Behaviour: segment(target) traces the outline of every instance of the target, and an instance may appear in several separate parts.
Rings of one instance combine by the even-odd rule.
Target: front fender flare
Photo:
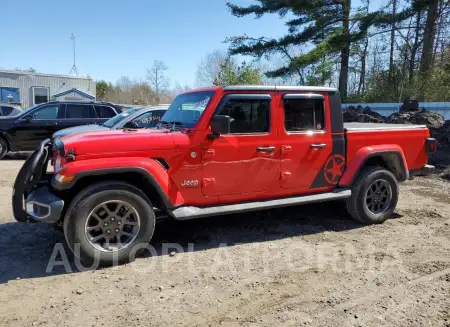
[[[162,200],[167,209],[173,208],[175,203],[184,202],[179,191],[169,177],[169,175],[162,165],[154,159],[148,158],[141,158],[130,157],[128,158],[119,158],[97,159],[69,162],[60,170],[56,173],[66,176],[75,176],[74,180],[68,183],[60,183],[54,177],[52,180],[52,187],[60,191],[72,189],[77,182],[86,177],[112,174],[133,173],[137,173],[143,176],[148,183],[154,188]]]
[[[376,157],[379,157],[384,160],[387,160],[388,164],[393,166],[397,170],[396,176],[398,180],[403,181],[409,178],[409,171],[404,153],[401,147],[395,144],[389,145],[381,145],[362,147],[356,153],[352,161],[347,166],[346,170],[339,183],[339,187],[350,187],[367,161]],[[388,158],[394,158],[395,162],[393,162]]]

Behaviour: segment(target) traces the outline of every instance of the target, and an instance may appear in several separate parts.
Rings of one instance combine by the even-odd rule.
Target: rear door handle
[[[255,149],[259,152],[274,152],[276,148],[275,146],[266,146],[268,147],[260,146],[262,147],[258,147]]]
[[[321,144],[311,144],[310,147],[314,149],[325,148],[327,145],[323,143]]]

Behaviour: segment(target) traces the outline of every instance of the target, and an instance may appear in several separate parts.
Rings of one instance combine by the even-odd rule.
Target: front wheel
[[[140,190],[128,184],[119,182],[106,182],[85,188],[72,202],[64,222],[64,232],[68,245],[77,257],[86,264],[93,265],[97,264],[101,266],[126,263],[134,260],[136,256],[147,246],[151,239],[155,228],[155,217],[151,203]]]
[[[0,138],[0,160],[4,158],[8,152],[8,146],[5,140],[1,137]]]
[[[347,209],[351,216],[358,221],[367,224],[377,224],[382,223],[392,215],[396,208],[398,200],[398,184],[394,175],[390,172],[380,167],[366,167],[361,171],[352,187],[352,196],[346,200]]]

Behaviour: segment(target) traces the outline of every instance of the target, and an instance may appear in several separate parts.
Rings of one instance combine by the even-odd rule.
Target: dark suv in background
[[[2,118],[0,120],[0,159],[4,158],[8,151],[31,151],[36,149],[42,140],[47,138],[51,138],[53,134],[59,130],[70,127],[88,124],[102,124],[111,118],[122,112],[120,108],[112,103],[88,101],[56,101],[37,105],[15,116]]]

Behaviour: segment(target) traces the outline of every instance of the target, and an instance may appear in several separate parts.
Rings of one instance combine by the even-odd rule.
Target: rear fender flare
[[[407,164],[403,150],[399,145],[394,144],[392,145],[384,145],[361,147],[356,153],[354,158],[347,166],[347,168],[339,183],[339,187],[349,187],[351,186],[361,170],[366,164],[369,161],[378,158],[384,162],[399,181],[406,181],[409,177],[409,173]]]

